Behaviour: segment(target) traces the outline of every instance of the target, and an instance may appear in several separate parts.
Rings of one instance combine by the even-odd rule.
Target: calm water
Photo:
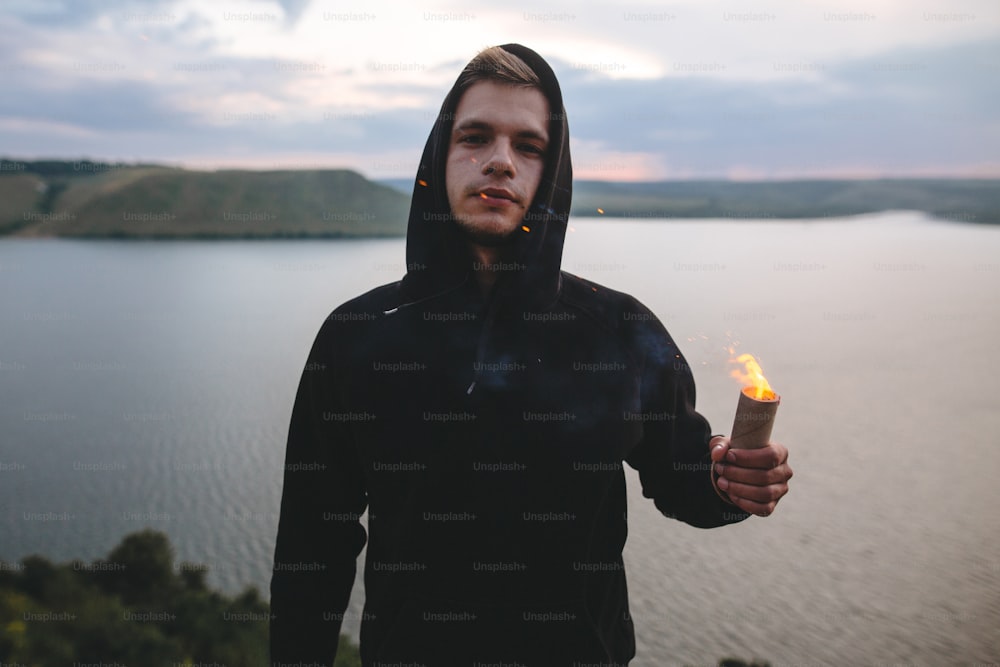
[[[640,653],[633,666],[713,665],[726,654],[783,665],[975,664],[1000,661],[1000,404],[996,392],[1000,297],[1000,229],[938,222],[907,212],[840,220],[775,222],[733,221],[672,222],[576,221],[567,241],[564,269],[638,296],[661,317],[696,369],[700,409],[721,432],[731,425],[739,387],[728,376],[726,345],[733,341],[757,355],[782,399],[774,437],[790,446],[795,476],[790,494],[773,517],[706,532],[665,519],[639,493],[637,478],[629,471],[631,532],[625,556]],[[335,305],[375,285],[398,279],[403,270],[403,242],[100,242],[0,240],[0,559],[15,560],[35,551],[57,560],[101,557],[126,533],[148,526],[168,532],[181,559],[210,564],[212,583],[233,592],[252,584],[266,592],[279,504],[284,440],[295,384],[318,325]],[[356,619],[364,593],[358,583],[351,603]]]

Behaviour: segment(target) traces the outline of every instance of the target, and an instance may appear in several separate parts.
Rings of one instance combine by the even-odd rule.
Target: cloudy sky
[[[577,177],[613,180],[695,178],[741,179],[906,176],[1000,176],[1000,4],[993,0],[816,0],[625,2],[595,7],[567,0],[429,2],[302,0],[221,1],[175,0],[5,0],[0,11],[0,58],[5,92],[0,98],[0,156],[30,159],[47,157],[162,162],[196,168],[352,167],[373,178],[411,177],[437,108],[464,63],[483,47],[517,40],[549,59],[564,88]]]

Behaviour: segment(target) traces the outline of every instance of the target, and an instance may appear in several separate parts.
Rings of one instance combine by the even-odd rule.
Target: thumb
[[[724,459],[725,456],[729,449],[730,441],[728,437],[722,436],[715,436],[710,440],[709,444],[712,462],[718,462]]]

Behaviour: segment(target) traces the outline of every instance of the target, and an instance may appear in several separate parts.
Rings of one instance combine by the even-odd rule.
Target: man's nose
[[[494,142],[493,147],[493,151],[487,161],[485,162],[483,170],[485,174],[501,173],[505,175],[509,178],[513,178],[516,172],[514,166],[512,156],[512,147],[510,142],[501,139]]]

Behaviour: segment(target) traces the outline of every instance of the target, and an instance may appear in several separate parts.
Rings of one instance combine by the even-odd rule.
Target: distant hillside
[[[157,166],[55,161],[29,162],[0,159],[0,233],[35,236],[170,238],[342,237],[404,235],[409,198],[388,187],[371,182],[352,170],[252,171],[237,170],[205,172]]]
[[[943,219],[981,223],[1000,223],[1000,180],[891,179],[887,180],[770,181],[762,182],[698,181],[618,182],[578,180],[574,182],[572,215],[576,217],[624,217],[641,219],[694,218],[782,219],[839,217],[891,210],[918,210]],[[412,188],[412,179],[385,179],[380,182],[408,194]]]
[[[413,179],[391,179],[377,184],[350,170],[246,171],[193,171],[156,165],[59,161],[20,161],[0,157],[0,235],[141,238],[262,238],[404,236]],[[702,181],[636,182],[575,181],[572,214],[579,217],[674,218],[822,218],[894,210],[918,210],[947,220],[1000,224],[1000,180],[909,179],[905,180],[752,182]]]
[[[848,216],[889,210],[918,210],[943,219],[980,223],[1000,223],[1000,180],[907,179],[903,180],[740,182],[716,181],[690,181],[630,183],[589,181],[574,182],[572,215],[580,217],[601,216],[624,217],[647,218],[816,218]]]

